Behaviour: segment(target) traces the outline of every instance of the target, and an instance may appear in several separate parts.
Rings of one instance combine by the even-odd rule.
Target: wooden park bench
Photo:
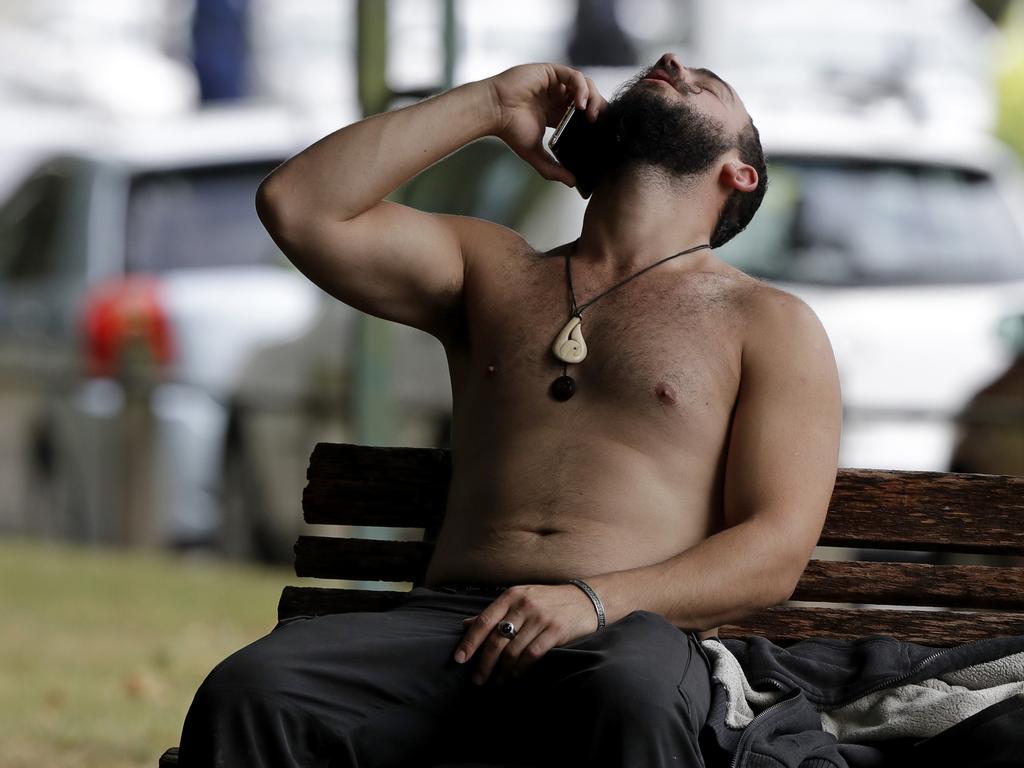
[[[790,600],[719,628],[719,637],[763,636],[782,646],[813,635],[849,639],[876,633],[941,648],[987,637],[1024,634],[1024,477],[994,475],[840,468],[815,559],[810,560]],[[444,513],[451,466],[450,452],[442,449],[381,448],[319,442],[312,453],[302,503],[306,523],[423,530],[422,540],[381,540],[300,535],[295,545],[295,572],[300,577],[398,583],[385,590],[285,586],[278,605],[278,618],[343,612],[383,610],[395,604],[409,588],[422,583]],[[866,550],[884,550],[890,555],[869,560],[849,559]],[[178,749],[169,749],[160,760],[160,766],[176,766]],[[974,564],[979,555],[988,556],[985,564]]]

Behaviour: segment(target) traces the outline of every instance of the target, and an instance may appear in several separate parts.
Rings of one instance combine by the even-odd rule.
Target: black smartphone
[[[598,121],[591,123],[586,117],[585,112],[577,111],[575,105],[570,105],[561,119],[548,143],[548,148],[560,163],[574,174],[577,182],[575,187],[584,199],[589,198],[601,175],[603,154],[600,139],[601,132]]]

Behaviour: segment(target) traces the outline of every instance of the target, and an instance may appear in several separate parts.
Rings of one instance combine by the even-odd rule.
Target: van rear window
[[[769,184],[764,201],[748,228],[716,252],[720,257],[749,274],[769,280],[828,285],[898,285],[1004,281],[1024,278],[1024,243],[1018,225],[991,178],[979,173],[950,167],[872,162],[774,158],[769,168]]]
[[[264,228],[255,211],[255,197],[259,182],[277,166],[276,161],[150,172],[137,175],[131,182],[127,209],[126,270],[130,272],[161,272],[170,270],[282,263],[287,261]]]

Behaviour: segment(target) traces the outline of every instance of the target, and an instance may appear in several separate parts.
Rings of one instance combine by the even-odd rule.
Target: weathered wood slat
[[[433,547],[431,543],[412,541],[390,541],[310,536],[299,536],[294,548],[296,575],[332,579],[422,582]]]
[[[334,588],[285,586],[283,590],[278,605],[278,620],[304,615],[318,615],[364,611],[379,611],[392,607],[407,593],[402,591],[386,590],[366,590]]]
[[[734,624],[723,625],[719,630],[719,637],[743,637],[757,634],[782,645],[813,637],[828,637],[845,640],[875,634],[884,635],[927,645],[948,646],[992,636],[1024,634],[1024,612],[979,611],[975,612],[893,610],[889,609],[809,607],[784,605],[767,609]],[[394,605],[406,593],[395,591],[372,591],[288,586],[284,588],[278,608],[278,619],[301,615],[316,615],[367,610],[383,610]]]
[[[335,477],[333,478],[379,482],[394,479],[407,483],[429,486],[447,486],[451,470],[450,450],[435,448],[387,447],[368,446],[353,444],[319,442],[314,447],[307,472],[307,478]]]
[[[845,640],[877,634],[926,645],[949,646],[988,637],[1024,634],[1024,612],[996,612],[908,611],[865,608],[791,607],[785,605],[767,609],[734,624],[719,627],[719,637],[743,637],[756,634],[782,645],[808,638],[827,637]]]
[[[1024,496],[1024,478],[997,475],[843,468],[839,471],[819,545],[828,546],[854,546],[868,548],[948,551],[1024,555],[1024,510],[1020,501]]]
[[[316,442],[309,458],[309,471],[318,475],[336,474],[341,477],[352,477],[352,468],[369,476],[407,474],[411,477],[416,477],[425,482],[436,482],[442,469],[445,473],[442,481],[447,483],[447,477],[452,471],[451,456],[452,452],[445,449],[425,449],[425,447],[362,445],[350,442]]]
[[[345,444],[318,443],[314,449],[307,472],[307,484],[303,491],[302,505],[305,522],[362,526],[415,527],[438,527],[444,514],[450,471],[450,452],[441,449],[379,448]]]
[[[820,544],[828,546],[945,551],[1024,555],[1024,515],[1020,501],[1024,496],[1024,478],[1008,476],[843,468],[839,470]],[[318,443],[311,457],[303,503],[308,523],[436,528],[441,521],[450,473],[450,454],[442,449],[382,448],[342,444]]]
[[[883,563],[856,561],[811,560],[793,595],[794,600],[959,608],[1024,609],[1024,567],[1001,567],[970,565],[935,565],[916,563]],[[404,581],[422,583],[433,547],[430,543],[301,536],[295,546],[297,575],[350,580]]]
[[[951,608],[1024,609],[1024,567],[1002,567],[971,565],[935,565],[915,563],[887,563],[853,561],[810,560],[791,599],[807,601],[863,603],[914,606],[938,606]]]
[[[340,524],[356,526],[408,527],[419,528],[439,525],[444,515],[447,489],[408,487],[393,482],[371,483],[333,478],[324,478],[309,482],[303,491],[302,506],[305,522],[312,524]]]

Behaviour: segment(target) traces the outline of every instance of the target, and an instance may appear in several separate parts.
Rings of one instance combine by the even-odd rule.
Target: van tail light
[[[113,376],[120,372],[165,366],[171,362],[174,354],[172,333],[167,315],[160,298],[159,282],[155,277],[147,275],[130,275],[123,278],[107,281],[96,286],[86,298],[82,318],[84,334],[86,371],[89,376]]]

